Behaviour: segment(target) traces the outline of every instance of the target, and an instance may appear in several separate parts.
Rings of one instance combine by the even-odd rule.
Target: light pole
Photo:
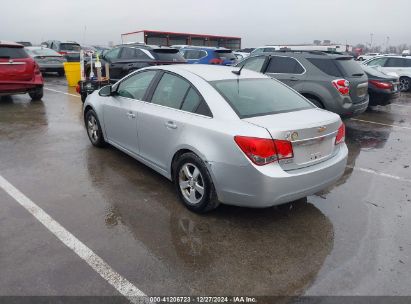
[[[370,50],[372,53],[372,49],[373,37],[373,33],[370,33]]]

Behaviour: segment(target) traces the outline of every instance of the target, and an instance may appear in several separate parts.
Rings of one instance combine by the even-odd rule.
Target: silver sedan
[[[150,167],[175,183],[178,195],[187,208],[196,212],[206,212],[216,207],[220,203],[251,207],[266,207],[286,203],[315,193],[333,184],[344,172],[348,152],[345,142],[345,128],[338,115],[318,108],[296,92],[280,82],[255,72],[229,67],[206,65],[170,65],[145,68],[128,75],[112,86],[107,86],[89,95],[84,105],[84,117],[88,135],[92,144],[99,147],[109,143]]]

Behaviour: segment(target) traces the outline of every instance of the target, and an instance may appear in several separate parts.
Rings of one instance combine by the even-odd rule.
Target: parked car
[[[25,49],[30,56],[34,59],[39,66],[42,72],[56,72],[60,76],[64,76],[64,67],[63,65],[66,60],[62,55],[51,49],[43,47],[26,47]]]
[[[54,50],[65,57],[68,62],[76,62],[80,60],[80,55],[81,45],[76,42],[63,42],[55,40],[49,40],[40,44],[43,46],[45,46],[49,48]]]
[[[26,47],[28,46],[32,46],[32,43],[27,41],[22,41],[18,42],[15,42],[22,45]]]
[[[102,74],[104,77],[105,73],[104,67],[107,62],[109,65],[109,70],[110,80],[113,82],[117,81],[132,72],[148,66],[157,65],[165,65],[186,63],[186,60],[181,55],[178,50],[173,48],[150,45],[143,45],[121,45],[103,53],[100,58],[103,67]],[[90,75],[90,69],[91,71],[90,63],[86,63],[86,75]]]
[[[391,103],[393,99],[399,98],[399,78],[395,76],[389,75],[382,72],[375,68],[364,66],[363,68],[368,77],[368,92],[370,97],[369,100],[369,106],[383,105],[387,105]]]
[[[89,95],[84,105],[84,116],[87,133],[92,144],[99,147],[109,143],[145,164],[174,182],[179,198],[188,209],[197,212],[204,212],[215,208],[219,203],[260,208],[282,204],[313,194],[327,187],[340,178],[345,169],[348,150],[344,142],[345,128],[338,115],[317,108],[296,92],[278,81],[256,72],[230,67],[206,65],[170,65],[145,68],[129,75],[113,85],[107,86]]]
[[[395,73],[399,77],[400,81],[400,91],[409,91],[411,87],[411,57],[401,56],[378,56],[378,57],[370,59],[362,63],[365,66],[373,67],[377,67],[381,71],[387,74],[391,73]]]
[[[367,93],[368,89],[368,82],[367,77],[359,64],[353,60],[351,56],[331,54],[322,52],[300,51],[287,51],[285,52],[264,53],[263,55],[252,56],[237,64],[238,67],[244,66],[244,68],[249,69],[266,74],[281,81],[294,89],[304,96],[317,106],[336,113],[342,116],[347,117],[358,115],[364,112],[368,106],[369,98]]]
[[[250,57],[250,53],[240,52],[237,51],[233,52],[236,57],[237,61],[240,61],[248,57],[249,55]]]
[[[379,56],[382,54],[378,53],[366,53],[368,54],[360,55],[357,57],[358,62],[359,61],[364,61],[368,60],[377,56]]]
[[[227,65],[231,65],[235,64],[237,59],[232,50],[224,48],[210,47],[199,47],[192,46],[188,47],[180,48],[180,52],[187,61],[187,63],[194,64],[208,64]]]
[[[27,53],[24,49],[23,45],[14,42],[0,41],[0,95],[3,96],[7,95],[24,94],[28,93],[33,100],[40,100],[43,96],[43,78],[38,65]]]

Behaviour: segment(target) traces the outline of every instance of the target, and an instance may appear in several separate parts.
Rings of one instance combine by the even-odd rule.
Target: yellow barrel
[[[68,86],[73,87],[77,86],[77,85],[81,78],[80,62],[64,62],[64,69],[66,77],[68,84]]]

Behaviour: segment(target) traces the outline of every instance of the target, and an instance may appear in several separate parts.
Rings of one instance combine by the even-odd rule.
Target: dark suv
[[[368,80],[366,75],[359,64],[353,60],[352,56],[325,53],[321,52],[295,51],[289,51],[283,52],[278,52],[266,53],[259,55],[249,57],[237,64],[238,68],[244,65],[245,68],[263,73],[281,81],[294,89],[304,96],[317,106],[347,117],[352,116],[359,115],[367,109],[369,101],[368,90]]]
[[[120,45],[108,51],[103,52],[101,56],[102,68],[102,75],[105,75],[104,67],[107,62],[109,65],[109,71],[110,81],[115,82],[132,72],[141,68],[154,65],[175,64],[186,63],[186,61],[179,52],[179,50],[174,48],[156,46],[146,45]],[[86,68],[87,77],[90,73],[90,63],[87,63]]]
[[[56,40],[47,40],[49,41],[42,42],[41,45],[45,46],[55,51],[64,56],[65,59],[69,62],[78,62],[80,59],[80,55],[81,45],[76,42],[64,42]]]

